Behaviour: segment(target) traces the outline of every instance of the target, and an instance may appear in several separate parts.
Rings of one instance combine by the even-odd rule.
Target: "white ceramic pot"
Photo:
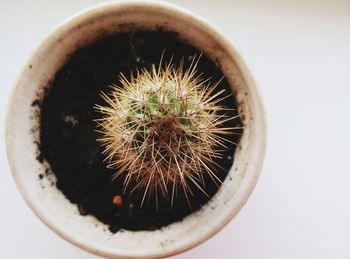
[[[67,21],[46,38],[32,56],[21,74],[11,98],[6,127],[6,142],[10,167],[18,187],[26,201],[38,217],[51,229],[65,239],[79,247],[96,254],[112,258],[155,258],[173,255],[189,249],[208,239],[225,226],[239,211],[252,191],[262,166],[266,140],[266,128],[262,103],[258,92],[250,73],[237,53],[226,39],[214,28],[197,15],[172,5],[156,2],[129,2],[111,3],[95,7],[77,15]],[[214,197],[201,209],[184,218],[181,222],[175,222],[161,230],[147,231],[120,231],[114,234],[108,231],[106,226],[91,216],[80,216],[76,205],[71,204],[60,191],[45,178],[39,182],[38,176],[50,165],[39,163],[36,158],[38,149],[35,143],[39,141],[39,119],[40,107],[31,105],[33,101],[44,96],[43,89],[50,83],[56,72],[67,59],[68,54],[73,52],[80,46],[87,44],[99,36],[102,30],[106,35],[137,28],[141,30],[152,30],[160,26],[179,33],[180,39],[194,46],[219,64],[229,83],[235,96],[246,127],[234,157],[234,163],[226,179]]]

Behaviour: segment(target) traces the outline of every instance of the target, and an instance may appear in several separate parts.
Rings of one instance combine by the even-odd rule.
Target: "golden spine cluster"
[[[158,68],[153,64],[151,71],[144,70],[138,71],[129,81],[122,75],[120,79],[120,86],[112,85],[112,90],[109,94],[101,93],[102,97],[107,104],[103,106],[96,105],[96,109],[103,115],[98,121],[98,131],[103,135],[99,140],[104,147],[104,151],[109,167],[117,170],[113,178],[124,176],[124,190],[130,188],[131,192],[137,189],[144,191],[141,206],[147,197],[155,196],[157,202],[159,194],[170,197],[172,204],[179,189],[182,189],[188,201],[192,192],[189,183],[191,183],[205,193],[204,174],[208,174],[212,180],[216,182],[220,181],[214,170],[219,166],[214,160],[221,157],[222,151],[226,148],[224,135],[230,134],[235,129],[241,129],[241,127],[223,128],[222,123],[237,117],[227,117],[217,112],[226,109],[217,104],[226,97],[221,97],[224,90],[213,92],[218,83],[212,85],[198,75],[196,69],[197,63],[193,61],[188,69],[184,70],[182,62],[176,70],[171,64],[162,69],[160,64]]]

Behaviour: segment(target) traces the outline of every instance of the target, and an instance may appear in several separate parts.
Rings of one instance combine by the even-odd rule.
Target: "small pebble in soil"
[[[122,196],[118,195],[117,195],[113,197],[113,204],[117,206],[122,206],[123,204]]]
[[[63,117],[64,122],[68,124],[69,125],[73,126],[74,128],[78,123],[78,121],[74,118],[76,117],[69,115],[71,116],[65,115]]]

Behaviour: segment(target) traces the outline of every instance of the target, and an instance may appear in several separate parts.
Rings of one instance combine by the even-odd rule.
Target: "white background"
[[[285,1],[271,0],[240,0],[236,1],[222,0],[178,0],[173,2],[179,4],[206,18],[221,30],[241,54],[252,71],[263,95],[268,119],[269,135],[265,165],[255,190],[245,206],[233,221],[217,235],[202,245],[174,258],[181,259],[272,258],[282,259],[309,258],[350,258],[350,43],[350,1],[320,0],[289,0]],[[34,49],[51,30],[64,19],[73,14],[102,1],[94,0],[68,0],[52,1],[44,0],[28,1],[0,0],[0,135],[4,135],[4,119],[9,94],[21,68]],[[0,148],[0,258],[71,259],[89,259],[98,258],[71,245],[52,232],[36,218],[24,202],[15,185],[7,165],[4,142],[2,137]]]

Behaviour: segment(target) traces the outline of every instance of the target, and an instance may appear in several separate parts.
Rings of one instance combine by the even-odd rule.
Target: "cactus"
[[[124,177],[124,190],[131,186],[131,192],[137,189],[143,191],[142,205],[146,197],[154,195],[158,200],[158,193],[170,198],[173,205],[174,197],[181,188],[187,200],[192,192],[190,186],[195,186],[205,193],[204,174],[208,174],[212,180],[216,182],[220,181],[216,175],[215,170],[219,165],[214,162],[215,157],[220,159],[226,140],[223,135],[230,134],[231,130],[239,128],[223,128],[222,124],[226,121],[236,118],[228,118],[219,111],[226,110],[217,104],[227,96],[222,97],[223,91],[213,91],[218,83],[214,86],[197,74],[196,67],[198,62],[193,61],[187,70],[184,70],[182,61],[177,69],[170,63],[162,69],[161,63],[157,69],[154,64],[150,71],[144,69],[131,76],[130,80],[121,74],[120,81],[121,87],[112,84],[112,90],[110,94],[100,93],[106,103],[105,107],[97,104],[95,108],[103,115],[98,121],[98,130],[103,136],[99,140],[104,148],[108,167],[117,169],[114,178]]]

